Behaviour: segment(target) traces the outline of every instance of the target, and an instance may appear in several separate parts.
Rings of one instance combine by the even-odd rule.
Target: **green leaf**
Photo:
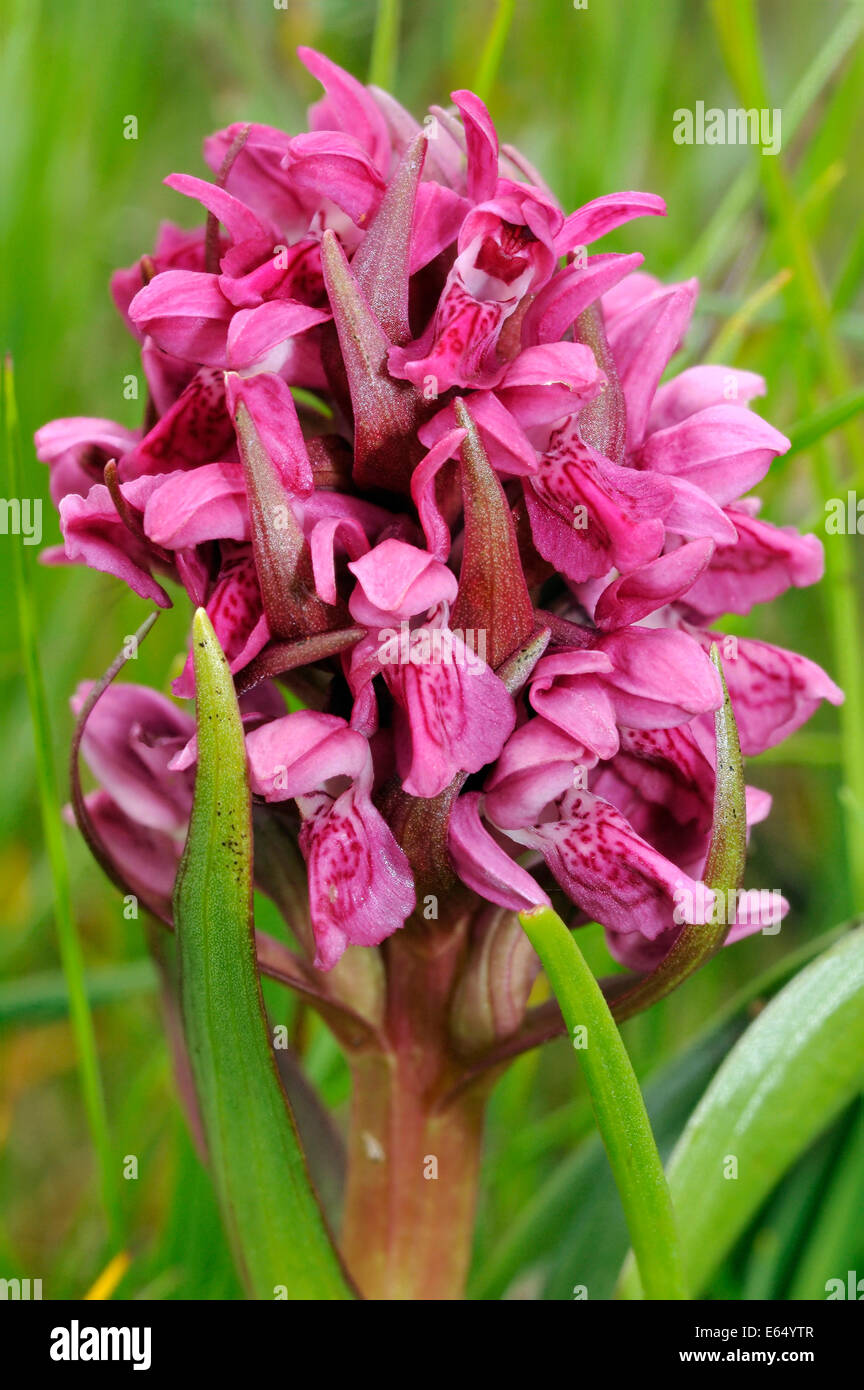
[[[859,1261],[864,1250],[864,1233],[861,1228],[860,1214],[864,1206],[864,1104],[860,1100],[853,1109],[853,1116],[831,1170],[819,1190],[819,1200],[798,1245],[798,1263],[789,1293],[791,1300],[824,1298],[828,1278],[841,1276],[845,1279],[848,1268],[861,1268]]]
[[[650,1299],[681,1299],[685,1297],[676,1228],[669,1192],[639,1086],[625,1047],[605,999],[571,932],[552,908],[542,907],[520,914],[520,921],[540,958],[582,1066],[597,1121],[621,1201],[637,1260],[645,1296]],[[586,1046],[577,1046],[584,1031]]]
[[[864,409],[864,388],[857,388],[827,405],[816,410],[797,423],[790,432],[790,448],[783,457],[785,461],[794,455],[804,451],[836,429],[850,421]]]
[[[468,1295],[475,1300],[500,1299],[514,1279],[540,1266],[545,1272],[542,1299],[571,1300],[574,1285],[585,1284],[591,1301],[611,1299],[618,1273],[629,1243],[621,1206],[600,1137],[595,1132],[559,1163],[510,1224],[473,1277]],[[657,1071],[644,1085],[645,1104],[661,1154],[670,1150],[718,1066],[742,1031],[742,1024],[728,1020]]]
[[[864,929],[859,928],[804,969],[759,1015],[724,1062],[689,1121],[669,1165],[669,1183],[680,1224],[685,1271],[692,1290],[698,1294],[755,1211],[794,1161],[860,1089],[864,1078]],[[632,1260],[622,1278],[622,1291],[626,1297],[638,1297]],[[731,1157],[737,1161],[737,1177],[726,1177],[724,1169]]]
[[[67,978],[62,971],[47,971],[27,975],[0,984],[0,1026],[43,1023],[67,1017],[70,1009],[70,994]],[[153,991],[157,982],[152,963],[147,957],[114,965],[94,968],[84,974],[84,987],[91,1008],[127,999],[132,996]]]
[[[193,648],[197,701],[198,762],[192,818],[175,889],[174,912],[178,943],[184,1025],[223,1221],[251,1296],[270,1300],[283,1288],[290,1299],[338,1300],[353,1297],[310,1182],[292,1113],[279,1080],[267,1030],[253,944],[251,803],[242,726],[230,671],[206,613],[199,608],[193,621]]]

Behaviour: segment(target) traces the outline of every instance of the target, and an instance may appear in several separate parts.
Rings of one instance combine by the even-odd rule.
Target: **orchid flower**
[[[820,541],[762,520],[752,493],[789,441],[752,406],[766,388],[755,374],[709,365],[665,377],[688,328],[698,284],[663,285],[641,269],[643,256],[602,250],[608,231],[667,210],[657,195],[624,190],[567,212],[516,151],[504,151],[484,102],[461,90],[422,127],[386,94],[367,88],[319,53],[300,51],[324,91],[305,133],[290,135],[265,125],[229,126],[204,142],[213,180],[174,173],[165,182],[202,225],[197,232],[164,225],[153,252],[113,278],[114,301],[141,348],[149,402],[139,431],[94,416],[56,421],[37,431],[37,455],[48,465],[64,543],[45,558],[106,572],[152,603],[206,608],[240,696],[254,804],[258,885],[285,907],[298,955],[289,971],[342,1036],[362,1017],[393,1064],[390,1084],[430,1098],[457,1091],[468,1066],[491,1079],[498,1044],[520,1039],[539,962],[514,923],[515,912],[565,902],[573,926],[601,922],[613,957],[641,977],[659,966],[687,926],[709,921],[713,895],[704,882],[717,774],[712,727],[724,690],[709,650],[724,641],[721,622],[822,576]],[[171,698],[133,685],[114,684],[87,719],[82,749],[101,788],[88,798],[90,829],[130,892],[148,891],[167,913],[192,797],[194,668],[188,652]],[[745,755],[761,751],[797,730],[823,701],[841,703],[840,689],[808,658],[753,639],[736,639],[724,669]],[[377,1124],[375,1071],[360,1048],[355,1058],[358,1133]],[[345,1238],[361,1282],[382,1289],[356,1210]],[[465,1111],[457,1145],[464,1177],[480,1151],[478,1122]],[[419,1163],[431,1131],[406,1118],[404,1163]],[[748,789],[747,831],[768,814],[769,798]],[[404,1093],[379,1102],[398,1131]],[[468,1253],[460,1246],[445,1277],[458,1285]],[[786,905],[753,917],[749,929],[772,923]],[[446,1124],[433,1143],[449,1153]]]

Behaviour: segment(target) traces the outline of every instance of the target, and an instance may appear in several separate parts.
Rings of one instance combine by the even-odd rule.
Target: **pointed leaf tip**
[[[253,551],[264,611],[271,636],[277,640],[290,640],[329,628],[338,614],[318,597],[315,589],[310,550],[293,510],[290,496],[274,463],[264,446],[254,421],[244,401],[238,398],[235,413],[238,446],[244,469],[250,517]]]
[[[616,996],[612,1004],[614,1016],[620,1021],[648,1007],[669,993],[711,958],[724,943],[733,924],[736,893],[742,882],[746,860],[746,790],[736,722],[723,671],[717,644],[713,642],[710,655],[721,681],[723,698],[715,714],[716,769],[712,833],[702,880],[716,894],[711,914],[706,925],[685,924],[670,951],[653,971]]]
[[[351,262],[351,269],[374,314],[391,343],[402,346],[410,340],[409,300],[410,255],[416,198],[428,146],[426,130],[419,133],[405,151],[376,214]]]
[[[390,377],[387,360],[391,343],[355,277],[335,234],[329,228],[322,237],[321,252],[323,273],[349,389],[354,420],[354,477],[358,485],[408,493],[413,469],[424,451],[416,435],[420,425],[431,412],[433,403],[425,403],[414,385]]]
[[[626,404],[614,357],[607,338],[602,308],[597,300],[578,315],[574,325],[574,340],[590,347],[597,363],[606,378],[602,391],[581,410],[579,418],[579,432],[583,442],[600,454],[617,463],[623,463],[626,451],[627,433]]]
[[[463,399],[456,398],[454,408],[458,426],[467,432],[461,447],[462,490],[465,521],[465,537],[458,592],[452,616],[453,627],[485,633],[488,664],[494,669],[531,638],[535,625],[533,610],[522,568],[513,518],[503,488],[488,459],[474,421]]]
[[[703,875],[705,883],[719,894],[731,894],[741,886],[746,862],[746,794],[743,766],[737,727],[717,643],[711,643],[710,658],[720,678],[723,696],[721,705],[715,713],[716,770],[713,825],[711,841]]]

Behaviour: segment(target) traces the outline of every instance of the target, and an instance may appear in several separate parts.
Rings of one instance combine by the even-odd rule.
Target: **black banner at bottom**
[[[150,1375],[246,1371],[260,1384],[262,1375],[291,1373],[293,1357],[299,1357],[302,1371],[316,1358],[331,1378],[342,1360],[353,1373],[386,1367],[389,1347],[402,1375],[414,1373],[405,1336],[413,1324],[422,1338],[426,1317],[435,1335],[414,1343],[426,1378],[439,1360],[443,1371],[453,1367],[454,1348],[438,1315],[418,1304],[414,1314],[401,1304],[398,1325],[362,1311],[362,1305],[306,1305],[302,1315],[280,1303],[226,1303],[215,1305],[171,1302],[81,1303],[8,1301],[0,1304],[0,1326],[7,1355],[14,1351],[19,1372],[37,1372],[59,1382],[71,1376],[93,1378],[103,1372]],[[532,1359],[543,1352],[545,1337],[567,1338],[549,1347],[558,1362],[579,1370],[587,1353],[617,1372],[712,1367],[810,1368],[823,1376],[837,1365],[856,1364],[862,1329],[862,1310],[843,1301],[787,1303],[741,1302],[644,1303],[575,1301],[556,1309],[524,1306],[521,1315],[511,1302],[502,1323],[473,1304],[450,1305],[443,1317],[465,1336],[457,1358],[464,1363],[476,1359],[487,1375],[500,1358],[512,1356],[514,1336],[532,1335]],[[368,1340],[356,1341],[351,1334],[371,1329],[377,1351]]]

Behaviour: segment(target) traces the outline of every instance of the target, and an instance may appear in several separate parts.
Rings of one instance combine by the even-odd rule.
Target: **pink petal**
[[[182,840],[163,831],[144,826],[129,817],[106,792],[99,790],[85,797],[87,810],[99,840],[108,846],[125,886],[144,903],[152,904],[156,910],[161,909],[166,919],[170,921],[172,899],[177,870],[182,852]]]
[[[666,215],[665,201],[657,195],[635,192],[627,192],[601,196],[584,205],[567,217],[556,239],[555,250],[558,255],[564,254],[579,246],[589,244],[630,220],[646,215]]]
[[[144,686],[115,683],[107,688],[96,703],[88,719],[82,741],[82,752],[93,774],[125,814],[141,826],[170,833],[185,828],[192,806],[192,780],[168,769],[174,753],[185,744],[194,728],[194,720],[166,697]],[[91,688],[90,683],[80,685],[71,704],[77,716]]]
[[[589,673],[603,654],[586,652],[568,655],[585,657],[585,675],[556,677],[556,669],[553,658],[546,658],[539,663],[531,684],[530,702],[536,711],[596,758],[610,758],[616,753],[619,743],[614,702],[602,678]]]
[[[507,369],[500,381],[495,394],[525,429],[571,415],[600,391],[603,379],[590,348],[582,344],[562,342],[525,348]]]
[[[540,554],[571,580],[578,583],[607,574],[612,565],[623,571],[637,567],[657,557],[665,538],[663,518],[670,505],[672,489],[663,478],[615,465],[582,442],[575,421],[570,421],[554,435],[536,476],[524,487],[534,542]]]
[[[664,516],[665,531],[688,539],[709,538],[719,545],[735,544],[736,534],[733,524],[726,512],[698,486],[684,478],[669,474],[668,480],[673,490],[672,504]]]
[[[498,471],[514,475],[536,474],[538,466],[537,452],[520,424],[494,393],[487,391],[474,391],[470,397],[471,414],[492,467]],[[454,440],[453,455],[457,453],[454,406],[451,402],[420,429],[419,436],[423,443],[437,448],[445,436]]]
[[[485,785],[485,810],[488,817],[502,829],[525,827],[539,822],[545,807],[573,786],[576,769],[597,760],[583,744],[539,715],[517,728],[505,745]]]
[[[204,140],[204,156],[213,173],[220,174],[226,156],[241,136],[245,139],[242,148],[233,160],[226,181],[226,186],[244,203],[283,228],[293,237],[302,235],[308,228],[309,215],[281,164],[291,140],[285,132],[266,125],[236,123]]]
[[[538,343],[558,342],[567,330],[571,328],[577,316],[600,296],[605,294],[625,276],[638,268],[645,261],[641,253],[626,255],[607,253],[590,258],[586,265],[571,264],[558,272],[535,297],[523,319],[522,328],[522,342],[525,347]]]
[[[587,792],[571,793],[562,819],[519,834],[519,839],[540,849],[556,879],[585,914],[610,929],[654,939],[674,925],[674,912],[679,903],[700,922],[707,920],[712,900],[711,891],[685,874],[634,832],[625,818],[614,807]]]
[[[608,630],[635,624],[685,593],[705,569],[713,553],[714,543],[709,539],[700,539],[683,546],[617,578],[602,593],[594,610],[594,620],[599,629]]]
[[[318,131],[334,129],[349,133],[359,141],[382,173],[389,173],[391,154],[391,145],[386,123],[371,93],[355,78],[320,52],[301,45],[297,51],[300,60],[325,89],[326,98],[310,109],[310,123],[313,129]]]
[[[315,966],[325,971],[337,963],[348,944],[375,946],[399,929],[414,909],[416,897],[410,863],[383,819],[366,794],[351,786],[329,805],[323,802],[315,814],[303,822],[299,843],[307,863],[312,924],[317,948]]]
[[[458,454],[460,446],[466,435],[466,430],[459,428],[451,428],[439,436],[437,441],[413,471],[411,483],[411,495],[419,515],[429,551],[439,560],[446,561],[450,550],[450,530],[438,507],[435,484],[439,471],[444,463]],[[446,412],[442,413],[434,419],[446,425]],[[421,439],[426,443],[428,438],[421,430]],[[423,429],[429,432],[434,420]],[[450,418],[455,419],[451,406]]]
[[[461,226],[470,208],[470,203],[453,190],[437,182],[422,182],[418,188],[412,234],[409,270],[412,275],[428,264],[456,241]],[[429,164],[429,156],[427,152],[427,169]]]
[[[139,434],[107,420],[87,417],[58,418],[35,431],[34,441],[37,458],[51,468],[50,492],[55,506],[70,492],[85,497],[93,484],[102,480],[105,465],[110,459],[121,457],[135,445]]]
[[[148,499],[144,512],[143,523],[146,534],[156,544],[171,550],[191,548],[207,541],[227,539],[248,540],[250,535],[249,516],[242,465],[238,463],[211,463],[192,470],[180,470],[167,475],[161,485]]]
[[[260,242],[264,248],[272,247],[279,242],[280,236],[278,228],[263,220],[240,200],[218,185],[189,175],[174,173],[165,178],[165,184],[178,192],[196,199],[223,224],[235,245],[247,241]]]
[[[241,402],[248,411],[265,451],[276,468],[287,491],[293,495],[306,496],[313,490],[313,471],[291,393],[285,382],[274,373],[264,372],[245,379],[234,373],[226,373],[226,401],[232,420],[236,418],[238,406]]]
[[[141,597],[151,599],[164,609],[171,606],[170,600],[161,586],[151,577],[150,570],[154,558],[120,519],[107,487],[96,483],[85,497],[71,493],[61,500],[59,507],[61,528],[64,538],[66,558],[120,578]]]
[[[603,678],[613,700],[618,724],[637,729],[657,729],[684,723],[692,716],[719,708],[722,698],[720,679],[712,663],[696,642],[684,633],[663,629],[631,627],[604,636],[596,645],[612,663],[612,672]]]
[[[372,627],[387,623],[388,617],[397,620],[407,619],[425,611],[441,601],[453,602],[458,588],[456,577],[447,567],[427,552],[395,539],[387,539],[348,566],[357,579],[359,586],[352,597],[349,608],[356,621]]]
[[[448,850],[458,876],[474,893],[514,912],[523,911],[542,904],[549,905],[549,899],[527,871],[519,866],[482,825],[478,811],[479,793],[467,793],[458,798],[451,812],[448,829]]]
[[[637,466],[667,474],[675,474],[700,487],[721,505],[730,503],[761,481],[774,458],[788,449],[789,440],[759,416],[742,407],[731,405],[717,405],[705,409],[665,429],[649,435],[636,457]]]
[[[499,678],[476,656],[468,654],[464,642],[455,634],[451,635],[453,660],[429,660],[421,664],[408,663],[385,667],[385,677],[405,717],[397,733],[397,761],[405,792],[426,798],[437,796],[459,771],[472,773],[495,759],[515,726],[514,702]]]
[[[707,652],[716,640],[723,655],[724,673],[734,709],[742,751],[745,756],[754,756],[778,744],[795,732],[811,717],[823,699],[836,706],[843,702],[844,694],[819,666],[804,656],[757,640],[746,638],[726,638],[720,634],[686,627]]]
[[[349,728],[344,720],[336,716],[303,709],[268,722],[246,735],[246,743],[252,790],[270,801],[282,801],[325,789],[329,779],[341,777],[362,778],[368,783],[371,779],[371,765],[368,743],[362,736]]]
[[[352,517],[331,517],[317,522],[310,535],[310,548],[316,592],[327,603],[335,605],[338,601],[335,567],[335,546],[340,535],[347,552],[354,561],[370,549],[363,527]]]
[[[118,468],[120,478],[125,482],[140,476],[156,475],[184,468],[192,468],[225,455],[233,443],[233,428],[226,408],[223,372],[203,367],[193,378],[177,400],[141,441],[120,460]]]
[[[461,114],[465,130],[468,160],[467,179],[468,197],[475,202],[483,202],[494,194],[498,177],[498,140],[494,125],[486,107],[479,97],[467,90],[461,89],[451,93],[451,97]]]
[[[735,508],[726,512],[737,533],[737,543],[717,548],[708,567],[685,597],[686,606],[706,617],[715,617],[727,612],[747,614],[754,604],[774,599],[791,587],[806,587],[820,580],[825,569],[822,543],[813,535],[802,536],[792,527],[777,527]]]
[[[272,248],[248,270],[249,254],[245,243],[240,255],[231,250],[223,259],[219,285],[226,298],[238,308],[253,308],[270,299],[290,300],[314,304],[320,303],[325,298],[320,259],[320,243],[315,237],[306,237],[289,247],[279,242],[275,255]],[[233,264],[236,255],[238,264]]]
[[[607,321],[607,335],[617,366],[627,405],[628,439],[632,448],[638,446],[643,437],[648,414],[657,386],[669,360],[677,350],[689,323],[698,292],[698,282],[694,279],[682,284],[658,289]],[[619,289],[640,278],[637,274],[624,281]]]
[[[270,372],[280,371],[288,361],[291,353],[293,337],[329,319],[330,315],[325,311],[290,301],[277,300],[265,303],[251,309],[237,311],[232,318],[227,337],[227,361],[233,369],[257,367],[259,371]]]
[[[130,315],[140,330],[150,335],[160,348],[174,356],[204,365],[222,367],[226,365],[227,330],[233,310],[219,288],[219,276],[202,272],[179,270],[167,270],[155,276],[135,297],[130,306]]]
[[[451,279],[441,297],[430,331],[414,345],[390,348],[387,358],[389,374],[425,390],[431,384],[435,397],[454,387],[486,388],[495,385],[502,375],[503,367],[495,358],[495,348],[503,323],[516,306],[492,300],[482,302],[471,295],[452,274]]]
[[[659,387],[653,400],[647,427],[647,434],[667,428],[711,406],[723,404],[746,404],[755,397],[763,396],[766,389],[764,379],[757,374],[719,365],[700,365],[686,369]]]
[[[313,203],[332,202],[361,228],[368,222],[379,206],[385,185],[374,163],[354,136],[327,132],[313,132],[297,135],[290,140],[284,162],[294,186],[303,197]]]

